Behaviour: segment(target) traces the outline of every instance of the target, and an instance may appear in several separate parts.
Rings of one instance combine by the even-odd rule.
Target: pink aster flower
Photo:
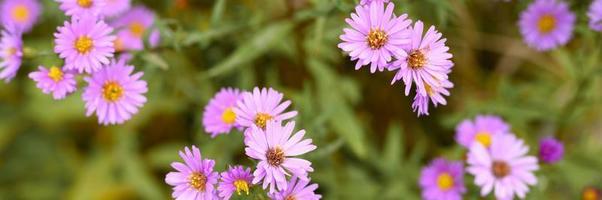
[[[598,31],[602,31],[602,0],[594,0],[591,4],[591,5],[587,14],[589,18],[589,27],[594,30]]]
[[[79,18],[85,15],[100,16],[106,4],[106,0],[54,0],[60,3],[60,9],[64,11],[66,16],[71,16],[75,18]]]
[[[291,103],[289,100],[282,103],[283,94],[276,91],[271,88],[268,89],[264,88],[260,89],[257,87],[251,92],[244,92],[241,99],[237,102],[237,106],[233,110],[236,115],[236,123],[243,127],[250,128],[257,125],[260,128],[265,128],[268,121],[281,121],[291,119],[297,115],[297,111],[292,111],[283,113]]]
[[[41,6],[37,0],[5,0],[0,6],[1,18],[2,24],[6,26],[11,26],[20,30],[24,32],[29,32],[37,21],[39,16],[41,12]]]
[[[524,198],[529,190],[528,185],[533,185],[537,184],[537,179],[533,172],[539,169],[537,162],[537,158],[533,156],[526,156],[528,148],[523,141],[517,138],[512,134],[498,134],[493,136],[490,148],[486,148],[483,144],[476,142],[471,145],[468,155],[468,166],[467,171],[471,174],[475,176],[475,184],[481,187],[481,195],[485,196],[494,191],[496,199],[512,199],[515,194],[520,198]]]
[[[502,134],[506,134],[510,132],[510,127],[501,117],[492,115],[481,115],[475,117],[474,121],[467,119],[460,123],[456,128],[456,133],[455,138],[458,143],[467,148],[469,148],[474,142],[478,142],[488,148],[492,143],[492,139],[495,135]]]
[[[397,17],[393,14],[394,8],[394,3],[388,3],[386,7],[383,2],[374,1],[364,6],[360,5],[356,6],[355,13],[351,13],[351,18],[347,18],[346,22],[352,27],[343,29],[344,33],[339,37],[343,42],[339,43],[338,47],[344,51],[349,53],[353,61],[358,60],[355,66],[356,70],[365,65],[370,65],[370,70],[373,74],[376,70],[383,71],[393,57],[400,58],[407,56],[405,51],[401,48],[410,42],[409,38],[410,32],[406,29],[411,23],[406,14]]]
[[[416,84],[418,93],[423,96],[427,96],[427,91],[428,87],[444,87],[444,85],[449,85],[448,76],[454,64],[451,60],[452,56],[449,52],[449,47],[445,46],[446,39],[442,38],[442,34],[436,30],[434,26],[430,26],[423,38],[423,22],[417,21],[414,25],[414,27],[410,27],[411,35],[411,41],[409,45],[405,45],[403,49],[407,53],[400,57],[389,68],[389,70],[398,70],[392,81],[392,84],[399,80],[403,80],[405,87],[405,94],[408,96],[413,83]]]
[[[119,30],[120,39],[122,40],[125,49],[130,50],[140,50],[144,49],[144,39],[143,37],[148,30],[150,29],[154,22],[155,14],[150,10],[143,6],[138,6],[133,8],[110,24]]]
[[[449,96],[450,94],[448,90],[453,87],[453,83],[447,80],[442,80],[439,86],[431,86],[425,83],[426,94],[425,96],[421,95],[419,91],[417,91],[412,106],[414,112],[417,112],[418,116],[425,115],[429,115],[428,109],[431,101],[436,108],[439,105],[446,105],[447,103],[445,96]]]
[[[131,4],[131,0],[105,0],[105,8],[100,11],[102,11],[102,15],[108,17],[114,17],[122,14],[130,9]]]
[[[80,73],[86,72],[91,73],[97,71],[110,62],[109,58],[112,58],[115,50],[113,46],[115,36],[110,35],[113,29],[104,22],[95,20],[97,18],[87,15],[78,20],[74,19],[70,22],[65,22],[63,27],[58,27],[58,33],[55,33],[55,46],[54,50],[61,58],[65,59],[65,69],[70,70],[76,70]]]
[[[202,159],[200,150],[196,146],[192,146],[192,151],[187,147],[182,151],[179,152],[180,157],[184,160],[184,163],[178,162],[174,162],[170,165],[178,171],[168,173],[165,178],[165,182],[173,187],[172,197],[178,200],[217,200],[214,186],[217,182],[219,177],[218,173],[213,171],[213,169],[216,161],[208,159]]]
[[[211,99],[207,105],[204,110],[203,119],[203,123],[206,132],[211,134],[211,137],[214,137],[220,134],[226,134],[230,132],[232,128],[237,127],[236,120],[237,116],[233,110],[236,103],[242,97],[241,92],[237,89],[227,88],[223,88]]]
[[[253,184],[256,184],[263,180],[263,188],[265,189],[269,186],[269,193],[275,193],[275,186],[280,190],[286,189],[288,184],[285,177],[291,175],[296,176],[303,180],[308,180],[307,176],[308,172],[312,172],[311,162],[304,159],[294,158],[294,156],[299,156],[316,149],[316,146],[312,144],[312,139],[302,139],[305,134],[305,130],[301,130],[292,135],[293,130],[295,126],[295,122],[289,122],[283,127],[279,121],[271,121],[267,123],[266,130],[254,126],[250,132],[249,137],[245,142],[246,147],[245,149],[246,155],[254,159],[259,160],[256,169],[253,174],[254,175]]]
[[[318,184],[313,184],[309,185],[310,182],[309,179],[305,180],[297,178],[298,177],[293,176],[290,181],[287,185],[286,189],[276,193],[272,195],[269,195],[272,200],[317,200],[321,199],[321,195],[315,194],[315,190],[318,188]]]
[[[4,79],[6,83],[13,79],[16,75],[21,66],[23,53],[22,50],[22,36],[20,31],[11,28],[11,31],[2,31],[1,35],[0,48],[0,71],[0,79]]]
[[[426,200],[462,200],[462,194],[466,192],[463,179],[464,173],[462,162],[454,162],[441,158],[439,158],[432,161],[430,165],[422,169],[419,183],[422,190],[422,198]]]
[[[524,40],[528,46],[540,51],[545,51],[550,50],[567,43],[571,39],[576,19],[575,14],[570,11],[568,4],[562,1],[554,0],[536,0],[520,15],[519,28]]]
[[[139,79],[143,76],[143,72],[139,72],[132,75],[134,67],[126,64],[123,59],[118,62],[114,61],[106,67],[95,73],[90,77],[85,77],[84,80],[88,83],[88,87],[86,87],[82,96],[84,101],[86,102],[87,116],[96,113],[99,123],[104,125],[113,124],[121,124],[130,119],[134,114],[138,112],[138,109],[144,105],[147,99],[144,95],[148,91],[146,81]]]
[[[234,167],[229,167],[228,171],[221,173],[221,180],[218,187],[219,195],[221,197],[225,200],[229,200],[234,192],[241,196],[243,191],[247,195],[249,195],[249,189],[252,185],[251,183],[253,179],[250,168],[245,168],[242,166],[236,166]]]
[[[71,72],[67,71],[62,71],[59,67],[53,66],[48,69],[42,66],[39,66],[39,71],[33,72],[29,74],[30,78],[37,82],[37,87],[43,91],[43,93],[48,94],[52,93],[54,99],[57,100],[64,99],[67,94],[73,93],[77,89],[76,86],[75,74]]]

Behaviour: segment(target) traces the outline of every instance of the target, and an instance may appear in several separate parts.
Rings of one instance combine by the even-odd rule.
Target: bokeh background
[[[212,139],[203,130],[201,120],[203,107],[219,88],[229,86],[248,90],[256,86],[272,87],[284,93],[286,98],[293,101],[292,108],[299,111],[296,127],[305,129],[319,149],[304,156],[313,162],[312,180],[320,185],[318,191],[326,199],[420,199],[420,191],[417,182],[421,167],[437,156],[461,161],[466,151],[453,141],[455,126],[462,120],[480,114],[500,115],[512,125],[512,130],[530,145],[530,154],[536,155],[538,138],[553,135],[565,141],[566,157],[559,164],[543,166],[537,173],[539,184],[531,189],[527,199],[580,199],[584,187],[602,187],[602,52],[602,34],[588,29],[586,13],[590,0],[568,1],[578,18],[573,40],[564,47],[545,53],[535,52],[523,43],[517,27],[519,13],[527,7],[529,0],[507,2],[491,0],[392,0],[396,5],[396,14],[407,13],[413,20],[420,19],[429,25],[435,25],[448,39],[455,64],[450,80],[455,83],[448,105],[431,110],[431,116],[418,118],[411,110],[411,97],[403,96],[401,85],[390,85],[393,72],[370,74],[368,69],[354,70],[354,63],[336,47],[345,22],[358,0],[133,0],[156,11],[163,42],[159,48],[134,53],[132,64],[145,73],[144,79],[149,83],[148,102],[132,120],[123,125],[105,127],[98,124],[95,117],[86,117],[80,91],[61,102],[43,94],[26,75],[41,65],[62,64],[53,51],[53,32],[66,19],[54,1],[43,0],[44,13],[33,32],[24,37],[29,52],[17,78],[11,82],[0,84],[0,199],[170,199],[171,188],[163,182],[172,161],[181,161],[176,152],[185,146],[198,145],[204,157],[216,159],[216,170],[223,170],[230,164],[254,164],[245,156],[241,133],[235,132]],[[465,182],[468,187],[466,199],[482,199],[468,175]],[[248,199],[263,199],[252,194]]]

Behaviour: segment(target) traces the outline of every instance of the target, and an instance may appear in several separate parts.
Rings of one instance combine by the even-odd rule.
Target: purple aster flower
[[[79,18],[85,15],[97,16],[101,15],[105,5],[106,5],[106,0],[54,0],[60,3],[60,9],[64,11],[66,16],[71,16],[75,18]]]
[[[468,166],[467,171],[471,174],[475,176],[475,184],[481,187],[481,195],[485,196],[493,191],[497,199],[512,199],[515,194],[520,198],[524,198],[529,190],[528,185],[533,185],[537,184],[537,179],[533,172],[539,169],[536,157],[524,155],[528,152],[528,148],[524,143],[524,141],[517,138],[512,134],[498,134],[493,136],[489,150],[481,143],[476,142],[471,145],[468,155]]]
[[[250,168],[245,168],[242,166],[236,166],[234,167],[229,167],[229,170],[221,173],[221,181],[218,186],[219,196],[225,200],[229,200],[235,191],[240,196],[243,192],[247,195],[249,195],[249,189],[252,185],[251,183],[253,179]]]
[[[446,105],[447,102],[444,96],[450,96],[448,89],[453,87],[453,83],[447,80],[443,80],[439,86],[435,87],[425,84],[426,94],[425,96],[421,95],[418,90],[417,92],[412,105],[413,111],[418,113],[418,116],[425,115],[429,115],[428,108],[431,101],[436,108],[439,105]]]
[[[392,84],[399,80],[403,79],[405,86],[405,94],[408,96],[413,83],[416,83],[418,93],[423,96],[427,96],[427,87],[442,87],[449,86],[448,76],[454,64],[451,60],[452,56],[449,52],[449,47],[445,46],[446,39],[442,38],[442,34],[437,31],[434,26],[430,26],[423,38],[423,22],[417,21],[414,26],[409,28],[411,41],[409,45],[405,45],[403,49],[407,53],[400,57],[389,67],[389,70],[398,70],[392,81]]]
[[[356,6],[355,13],[351,13],[351,18],[347,18],[346,22],[352,27],[343,29],[344,33],[339,37],[343,42],[339,43],[338,47],[344,51],[349,53],[353,61],[357,60],[355,70],[360,69],[362,66],[370,64],[370,70],[373,74],[376,70],[383,71],[393,57],[399,58],[407,56],[405,51],[401,48],[410,42],[409,37],[411,32],[406,29],[411,23],[406,14],[397,17],[393,14],[394,8],[394,3],[388,3],[386,7],[384,3],[379,1],[374,1],[364,6],[360,5]]]
[[[589,21],[589,25],[591,29],[598,31],[602,31],[602,0],[594,0],[591,5],[588,12]]]
[[[463,179],[464,175],[464,171],[462,162],[454,162],[446,160],[442,158],[438,158],[433,160],[430,165],[422,169],[419,183],[422,190],[422,198],[426,200],[462,200],[462,194],[466,192]]]
[[[371,3],[372,2],[378,2],[387,3],[391,1],[389,0],[361,0],[360,3],[362,5],[367,5]]]
[[[148,40],[148,42],[150,46],[150,48],[155,48],[160,44],[161,40],[161,33],[158,29],[154,29],[150,34]]]
[[[63,27],[58,27],[58,33],[55,33],[55,46],[54,50],[60,57],[65,59],[65,69],[70,70],[76,70],[80,73],[86,72],[91,73],[97,71],[110,62],[109,58],[112,58],[115,50],[113,46],[115,36],[110,35],[113,29],[102,21],[97,21],[95,17],[87,15],[78,20],[74,19],[70,22],[65,22]]]
[[[308,180],[307,176],[308,172],[312,172],[311,162],[304,159],[294,158],[294,156],[299,156],[316,149],[316,146],[312,144],[312,139],[302,139],[305,134],[305,130],[301,130],[292,135],[293,130],[295,126],[295,122],[289,122],[283,127],[280,121],[271,121],[267,123],[266,130],[254,126],[250,132],[249,137],[245,142],[246,147],[245,149],[246,155],[254,159],[259,160],[256,169],[253,174],[254,175],[253,184],[256,184],[263,180],[263,189],[269,187],[269,193],[275,193],[275,186],[281,191],[287,188],[286,176],[296,176],[303,180]]]
[[[53,66],[48,69],[42,66],[39,66],[39,71],[29,73],[30,78],[37,82],[37,87],[42,89],[43,93],[48,94],[52,93],[54,99],[57,100],[64,99],[67,94],[73,93],[77,89],[76,86],[75,74],[71,72],[67,71],[62,71],[59,67]]]
[[[544,162],[544,163],[551,164],[555,163],[561,160],[564,154],[564,147],[562,142],[555,139],[555,138],[551,137],[547,137],[540,140],[540,144],[539,155],[540,160]]]
[[[230,132],[232,128],[237,127],[236,120],[237,116],[233,110],[234,106],[236,106],[236,102],[242,97],[241,92],[237,89],[227,88],[223,88],[211,99],[207,105],[204,110],[203,119],[203,123],[206,132],[211,134],[211,137],[214,137],[220,134],[226,134]]]
[[[166,175],[165,182],[173,187],[172,197],[178,200],[210,200],[217,199],[214,186],[218,181],[219,174],[213,170],[216,161],[208,159],[202,159],[200,150],[196,146],[192,146],[192,151],[187,147],[182,151],[179,152],[180,157],[184,160],[184,163],[178,162],[174,162],[170,165],[178,172],[170,172]]]
[[[37,0],[5,0],[0,6],[1,18],[2,24],[6,26],[11,26],[20,30],[24,32],[29,32],[37,21],[39,16],[41,12],[41,6]]]
[[[155,14],[150,10],[143,6],[136,6],[110,24],[119,30],[119,34],[125,48],[129,50],[140,50],[144,49],[144,44],[143,37],[144,35],[154,23]]]
[[[267,89],[262,87],[261,91],[257,86],[252,92],[244,92],[241,99],[237,102],[237,106],[233,110],[237,117],[236,119],[236,123],[243,127],[250,128],[254,126],[257,126],[263,129],[265,128],[268,121],[281,121],[293,118],[297,115],[297,111],[292,111],[283,113],[291,103],[289,100],[282,103],[283,94],[276,91],[271,88]]]
[[[472,143],[476,141],[482,144],[487,148],[492,144],[492,139],[495,135],[502,134],[506,134],[510,132],[510,126],[500,117],[492,115],[481,115],[475,117],[474,121],[467,119],[460,123],[456,128],[456,133],[455,138],[458,143],[467,148],[471,147]]]
[[[0,45],[0,60],[1,58],[0,67],[0,79],[4,79],[6,83],[11,80],[16,76],[17,72],[21,66],[23,53],[22,50],[22,43],[21,32],[17,30],[12,29],[12,31],[2,31]]]
[[[297,177],[293,176],[287,185],[286,189],[273,194],[269,195],[272,200],[317,200],[321,199],[321,195],[315,194],[315,190],[318,188],[318,184],[313,183],[315,184],[307,185],[311,182],[308,178],[307,180],[297,178]]]
[[[567,43],[571,38],[576,18],[574,14],[570,11],[568,6],[565,2],[554,0],[535,0],[521,15],[519,23],[521,33],[527,45],[540,51],[545,51],[550,50]]]
[[[122,14],[130,9],[131,4],[131,0],[105,0],[105,5],[104,9],[100,10],[102,11],[102,15],[108,17],[114,17]]]
[[[113,124],[121,124],[130,119],[133,114],[137,113],[139,108],[143,106],[147,99],[144,95],[148,91],[146,81],[139,79],[143,76],[143,72],[139,72],[132,75],[135,67],[125,64],[125,59],[118,62],[114,61],[106,67],[95,73],[90,77],[85,77],[84,80],[88,83],[88,87],[86,87],[82,96],[84,101],[86,102],[87,116],[96,113],[99,123],[104,125]]]

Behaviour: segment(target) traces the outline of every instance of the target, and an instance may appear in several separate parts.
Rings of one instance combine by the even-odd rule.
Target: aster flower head
[[[60,67],[53,66],[48,69],[42,66],[39,66],[38,71],[33,72],[29,74],[30,78],[37,82],[36,86],[44,92],[42,93],[48,94],[52,93],[54,99],[57,100],[64,99],[67,94],[73,93],[77,89],[76,86],[75,73],[68,71],[63,71]]]
[[[236,105],[236,102],[242,97],[240,90],[231,88],[222,88],[208,103],[204,110],[203,117],[203,123],[206,132],[211,134],[211,137],[214,137],[220,134],[226,134],[230,132],[232,128],[239,127],[236,121],[237,115],[233,110]]]
[[[148,101],[144,95],[147,91],[147,82],[139,79],[143,76],[143,72],[133,73],[134,67],[126,64],[124,59],[119,61],[114,61],[106,67],[95,73],[90,77],[83,78],[88,84],[82,96],[86,103],[87,117],[96,112],[99,123],[104,125],[113,124],[121,124],[128,120]]]
[[[478,115],[474,120],[467,119],[460,123],[456,128],[456,133],[455,138],[458,143],[467,148],[471,147],[472,143],[477,142],[482,144],[487,148],[491,147],[492,141],[494,136],[500,134],[506,134],[510,132],[510,127],[501,117],[492,115]]]
[[[512,199],[515,194],[520,198],[524,198],[529,190],[528,185],[533,185],[537,184],[537,179],[533,172],[539,169],[537,162],[537,158],[533,156],[527,156],[528,148],[521,139],[516,138],[513,134],[498,134],[493,136],[493,140],[489,149],[479,142],[472,143],[468,155],[468,166],[467,171],[471,174],[475,176],[475,184],[481,187],[481,195],[485,196],[493,191],[497,199]]]
[[[105,9],[101,10],[102,15],[108,17],[114,17],[119,15],[122,14],[130,9],[131,5],[131,0],[105,0]]]
[[[410,33],[407,29],[411,22],[405,14],[397,17],[393,14],[394,8],[394,3],[388,3],[386,5],[380,1],[373,1],[369,4],[356,6],[355,13],[351,13],[351,18],[347,18],[346,22],[352,27],[343,29],[344,33],[339,38],[343,41],[337,45],[339,48],[348,53],[353,61],[357,61],[355,67],[356,70],[365,65],[370,65],[370,70],[373,74],[376,70],[383,71],[393,57],[401,58],[407,56],[402,47],[410,42],[409,38]]]
[[[542,139],[541,138],[539,145],[539,156],[540,160],[544,162],[544,163],[551,164],[555,163],[559,161],[563,158],[564,152],[564,147],[562,142],[552,137],[547,137]]]
[[[550,50],[567,43],[571,39],[576,19],[575,14],[570,11],[568,4],[562,1],[554,0],[536,0],[521,14],[519,24],[521,33],[527,45],[539,51],[545,51]]]
[[[428,96],[427,91],[428,87],[438,88],[442,87],[446,84],[449,85],[448,76],[454,64],[451,60],[452,56],[449,52],[449,47],[445,46],[446,39],[442,38],[442,34],[436,30],[432,25],[423,36],[423,31],[424,24],[420,21],[416,21],[414,26],[409,28],[411,35],[411,42],[403,47],[404,51],[408,53],[400,57],[390,65],[389,70],[398,70],[392,81],[392,84],[399,80],[403,80],[405,87],[405,94],[408,96],[414,82],[416,84],[418,93],[423,96]]]
[[[432,163],[422,169],[419,183],[422,190],[422,198],[426,200],[462,200],[462,194],[466,192],[463,179],[464,173],[462,162],[449,161],[442,158],[438,158],[430,162]]]
[[[105,8],[106,0],[56,0],[60,5],[60,9],[64,11],[66,16],[71,16],[74,18],[79,18],[86,15],[96,16],[100,16]],[[107,8],[110,9],[112,8]]]
[[[303,139],[305,131],[301,130],[292,135],[295,126],[295,122],[289,122],[283,127],[280,121],[269,121],[265,130],[254,126],[245,142],[246,147],[245,150],[247,156],[259,161],[253,175],[254,175],[253,184],[256,184],[263,180],[263,189],[269,187],[269,193],[274,193],[276,187],[280,190],[287,188],[286,176],[294,175],[303,180],[308,180],[307,176],[308,172],[312,172],[311,162],[300,158],[295,158],[295,156],[299,156],[309,152],[315,150],[316,146],[312,144],[312,139]]]
[[[269,121],[281,121],[291,119],[297,115],[297,111],[284,112],[291,103],[290,99],[281,103],[283,98],[283,94],[271,88],[264,88],[260,89],[257,87],[251,92],[244,92],[241,99],[237,102],[237,106],[233,110],[236,115],[236,123],[243,127],[250,128],[254,126],[264,129]]]
[[[113,29],[104,22],[98,20],[94,17],[90,15],[86,15],[78,19],[74,19],[70,22],[65,21],[64,26],[58,28],[58,32],[54,34],[55,36],[55,46],[54,50],[61,58],[65,59],[65,70],[76,70],[80,73],[91,73],[99,70],[104,65],[109,64],[110,60],[113,56],[115,50],[113,44],[115,37],[111,35]]]
[[[391,1],[389,0],[361,0],[360,3],[362,5],[367,5],[371,3],[372,2],[380,2],[387,3]]]
[[[321,195],[315,194],[315,190],[318,188],[318,184],[311,184],[309,179],[306,180],[297,178],[298,177],[293,176],[287,185],[286,189],[273,194],[269,195],[272,200],[317,200],[321,199]]]
[[[589,27],[594,30],[598,31],[602,31],[602,0],[594,0],[591,5],[588,12],[589,22]]]
[[[2,24],[5,26],[12,26],[24,32],[29,32],[37,21],[39,16],[41,12],[41,6],[37,0],[4,0],[0,6],[1,18]]]
[[[416,111],[418,116],[425,115],[429,115],[428,109],[431,101],[436,108],[439,105],[446,105],[447,103],[445,97],[450,95],[449,89],[453,87],[453,83],[447,80],[443,80],[440,85],[436,86],[432,86],[425,84],[426,95],[423,96],[419,91],[416,91],[416,95],[413,102],[412,106],[414,113]]]
[[[119,34],[124,46],[128,50],[140,50],[144,49],[144,39],[143,37],[146,33],[150,29],[154,22],[155,15],[152,11],[147,8],[143,6],[136,6],[110,24],[119,30]]]
[[[21,66],[23,53],[23,49],[22,35],[20,31],[15,29],[10,28],[9,31],[2,31],[1,35],[0,44],[0,79],[4,79],[7,83],[8,82],[13,79],[16,75],[18,71]]]
[[[165,178],[165,182],[173,187],[172,197],[178,200],[217,200],[214,185],[217,184],[219,176],[217,172],[214,172],[215,161],[210,159],[202,159],[201,152],[196,146],[192,146],[192,150],[187,147],[184,150],[179,152],[180,157],[184,160],[184,163],[178,162],[173,162],[171,165],[177,172],[169,172]]]
[[[251,173],[251,168],[245,168],[242,166],[237,166],[233,167],[229,167],[228,171],[220,173],[221,180],[218,187],[219,196],[225,200],[229,200],[235,191],[237,195],[242,195],[244,194],[249,195],[249,191],[252,184],[253,177]]]

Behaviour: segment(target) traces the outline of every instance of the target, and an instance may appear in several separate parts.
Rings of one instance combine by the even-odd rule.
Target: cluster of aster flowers
[[[434,26],[430,26],[424,33],[424,22],[418,21],[412,23],[407,14],[398,16],[393,13],[395,5],[387,0],[362,0],[351,15],[346,21],[350,28],[344,28],[344,33],[340,36],[341,42],[338,47],[349,54],[351,60],[356,61],[355,70],[359,69],[365,65],[370,65],[371,74],[377,71],[397,71],[391,84],[401,80],[405,86],[405,96],[409,95],[413,85],[416,85],[414,101],[412,105],[413,110],[420,115],[429,115],[428,107],[431,103],[435,106],[448,104],[445,97],[450,95],[449,90],[454,86],[448,77],[454,64],[451,60],[452,55],[445,43],[446,39],[442,35]]]
[[[211,99],[205,108],[202,121],[206,132],[213,137],[223,134],[229,134],[234,128],[243,131],[246,156],[258,162],[254,170],[248,167],[237,165],[219,174],[213,170],[214,160],[201,158],[200,150],[193,145],[191,152],[187,147],[180,155],[185,163],[173,162],[172,167],[177,171],[166,174],[165,182],[173,187],[172,198],[185,200],[194,199],[220,199],[228,200],[234,195],[249,195],[251,188],[256,186],[266,190],[269,198],[276,200],[317,200],[322,197],[314,192],[319,186],[310,182],[309,173],[313,171],[310,161],[297,157],[317,149],[310,139],[304,139],[305,134],[304,130],[295,131],[295,122],[289,120],[298,115],[296,111],[286,111],[291,104],[289,100],[283,102],[283,94],[271,88],[255,88],[251,91],[243,91],[232,88],[223,88]]]
[[[524,199],[530,187],[538,183],[534,172],[539,169],[538,160],[535,156],[527,155],[529,149],[523,140],[516,137],[511,131],[510,126],[499,117],[491,115],[480,115],[473,120],[469,119],[462,122],[457,126],[455,140],[462,146],[468,149],[466,171],[474,177],[474,183],[481,188],[480,194],[484,197],[492,192],[497,199],[512,199],[516,196]],[[423,168],[419,183],[422,189],[422,198],[429,200],[461,199],[466,190],[464,183],[464,169],[462,161],[451,161],[438,157],[427,166]],[[540,141],[539,160],[547,164],[552,164],[561,160],[564,152],[562,143],[552,137],[545,137]]]

